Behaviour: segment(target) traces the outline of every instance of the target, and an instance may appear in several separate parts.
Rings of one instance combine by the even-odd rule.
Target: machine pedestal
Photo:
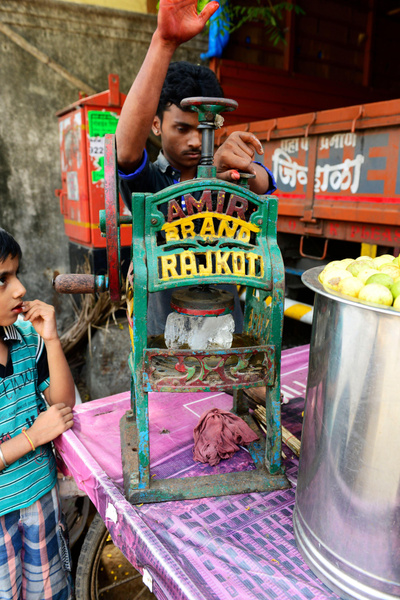
[[[256,469],[251,471],[244,471],[175,479],[154,480],[150,478],[148,487],[138,488],[139,482],[139,455],[137,427],[131,411],[127,411],[120,422],[122,460],[125,496],[130,503],[136,504],[207,497],[223,496],[231,494],[240,494],[256,492],[262,492],[289,488],[290,484],[283,472],[272,475],[264,465],[265,451],[265,441],[262,433],[255,424],[251,417],[243,419],[259,434],[259,441],[249,445],[248,449],[254,461]]]

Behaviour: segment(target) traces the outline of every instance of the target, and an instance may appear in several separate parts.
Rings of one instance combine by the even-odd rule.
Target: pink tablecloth
[[[119,432],[119,419],[129,407],[129,393],[124,393],[83,404],[76,408],[74,427],[57,440],[57,449],[80,487],[90,497],[105,522],[114,542],[140,572],[144,567],[151,576],[155,595],[160,599],[181,600],[325,600],[337,598],[308,569],[297,550],[292,529],[292,516],[298,461],[286,446],[286,472],[293,485],[291,490],[133,506],[126,501],[122,492],[122,471]],[[232,397],[223,393],[150,394],[150,435],[152,476],[162,478],[205,474],[210,470],[252,469],[252,463],[246,450],[241,450],[229,461],[224,461],[214,468],[192,462],[193,429],[204,411],[212,407],[231,408]],[[300,436],[307,372],[309,347],[284,351],[282,358],[282,392],[289,402],[282,407],[282,423],[296,435]]]

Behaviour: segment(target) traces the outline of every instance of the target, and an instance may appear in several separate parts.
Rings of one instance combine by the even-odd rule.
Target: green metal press
[[[132,504],[275,490],[289,487],[281,462],[281,423],[280,374],[284,292],[284,266],[276,238],[277,220],[277,197],[259,196],[249,190],[248,174],[243,174],[238,185],[221,181],[216,176],[216,168],[213,164],[214,132],[223,110],[233,110],[238,104],[232,100],[200,97],[183,99],[181,108],[197,111],[202,135],[202,155],[195,179],[176,184],[156,193],[137,193],[132,196],[133,215],[128,217],[119,215],[117,162],[114,135],[107,135],[105,143],[105,210],[100,213],[100,228],[106,237],[109,277],[63,275],[55,279],[56,291],[71,293],[93,292],[109,289],[112,301],[120,298],[121,284],[120,253],[120,226],[132,223],[132,273],[128,279],[127,298],[132,347],[129,357],[131,376],[131,408],[120,421],[121,445],[125,495]],[[199,391],[225,391],[233,394],[233,412],[245,420],[259,435],[259,440],[248,447],[255,465],[255,470],[178,479],[155,480],[150,477],[150,450],[148,392],[178,393]],[[148,294],[174,288],[172,305],[178,316],[174,332],[181,325],[186,332],[197,319],[216,319],[231,312],[231,299],[217,287],[220,283],[245,287],[243,333],[231,335],[231,343],[218,347],[212,342],[201,347],[192,347],[187,336],[167,346],[165,336],[147,337]],[[243,391],[246,387],[266,387],[266,437],[259,429],[251,415]]]

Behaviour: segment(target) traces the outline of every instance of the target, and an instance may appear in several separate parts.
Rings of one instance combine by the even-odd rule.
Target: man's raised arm
[[[118,164],[121,170],[128,173],[134,171],[140,163],[147,138],[150,132],[154,117],[156,113],[163,83],[174,52],[181,44],[191,39],[201,32],[206,23],[219,6],[218,2],[214,0],[208,3],[199,15],[197,11],[197,0],[160,0],[157,25],[144,61],[136,78],[133,83],[123,106],[116,131],[116,137]]]

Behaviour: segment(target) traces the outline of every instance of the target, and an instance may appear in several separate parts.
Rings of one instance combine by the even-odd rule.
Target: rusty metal
[[[148,391],[170,392],[178,388],[182,391],[197,391],[201,390],[212,391],[239,389],[269,385],[273,385],[275,380],[275,347],[257,345],[257,340],[253,340],[254,346],[211,351],[173,350],[154,349],[146,351],[145,360],[145,370],[143,376],[143,386]]]
[[[106,291],[108,288],[108,277],[100,275],[80,274],[59,274],[53,280],[53,287],[57,293],[76,294],[98,293]]]
[[[352,122],[351,131],[353,133],[355,132],[356,126],[357,121],[361,118],[364,112],[364,107],[362,104],[359,108],[359,111],[357,115]]]
[[[324,247],[322,253],[320,256],[311,255],[304,252],[303,248],[304,246],[304,241],[305,237],[301,236],[300,238],[299,253],[301,257],[317,260],[322,260],[326,259],[329,240],[325,238]]]
[[[175,290],[172,295],[171,302],[171,306],[176,312],[198,316],[203,315],[221,315],[231,313],[234,307],[234,298],[232,294],[226,290],[222,290],[211,286],[206,286],[200,285],[198,286],[191,286],[182,290]]]

